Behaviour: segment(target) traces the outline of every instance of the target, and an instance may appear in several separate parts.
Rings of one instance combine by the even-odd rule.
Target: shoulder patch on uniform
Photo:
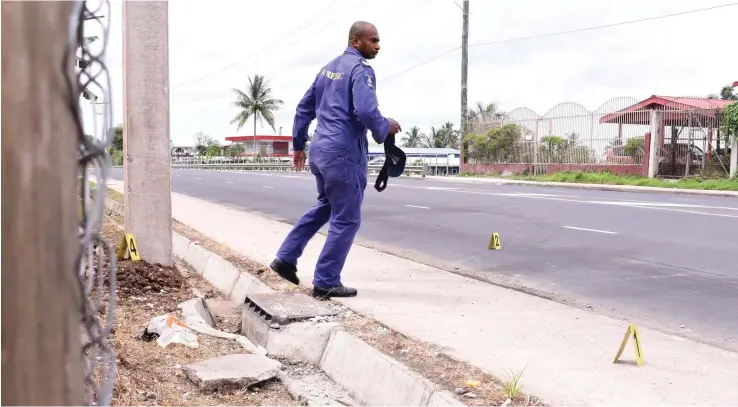
[[[373,75],[369,74],[371,73],[366,73],[365,75],[366,81],[367,88],[374,89],[374,80]]]

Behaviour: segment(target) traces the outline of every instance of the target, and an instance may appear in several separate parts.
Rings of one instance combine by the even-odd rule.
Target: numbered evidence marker
[[[637,366],[641,366],[643,363],[643,355],[641,346],[640,341],[640,337],[637,328],[635,324],[630,324],[627,329],[619,349],[612,363],[617,363],[625,347],[628,340],[632,335],[632,338],[635,350]]]
[[[501,243],[499,235],[497,232],[494,232],[490,240],[489,244],[488,249],[493,250],[500,250],[501,248]]]
[[[140,256],[134,236],[128,232],[123,238],[118,249],[117,256],[118,260],[128,259],[129,258],[133,261],[140,261]]]

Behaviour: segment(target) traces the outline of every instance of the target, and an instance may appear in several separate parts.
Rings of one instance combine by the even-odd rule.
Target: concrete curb
[[[263,346],[270,355],[297,359],[314,364],[324,371],[335,382],[346,390],[358,402],[364,405],[444,406],[466,406],[450,392],[443,390],[437,385],[360,339],[343,330],[339,324],[334,322],[323,323],[305,322],[294,323],[275,329],[250,312],[244,312],[242,322],[244,334],[256,347]],[[173,255],[193,269],[236,304],[243,305],[247,296],[252,294],[275,292],[271,288],[247,272],[240,271],[231,263],[183,236],[173,231]],[[106,206],[111,212],[122,214],[122,204],[107,199]]]
[[[466,177],[445,177],[429,176],[425,178],[434,181],[466,183],[477,184],[486,184],[493,183],[515,185],[577,189],[610,191],[623,192],[648,193],[664,193],[705,196],[734,197],[738,197],[738,191],[705,190],[655,187],[623,185],[596,184],[574,183],[515,180],[496,178]]]

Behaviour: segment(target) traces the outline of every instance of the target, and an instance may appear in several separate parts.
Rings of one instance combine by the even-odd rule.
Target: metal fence
[[[86,403],[90,405],[105,406],[111,404],[116,380],[116,356],[112,335],[116,314],[116,258],[111,245],[102,236],[105,206],[106,188],[97,188],[93,196],[89,183],[89,175],[94,175],[99,185],[104,185],[110,171],[111,159],[107,151],[113,138],[110,132],[112,113],[109,72],[104,62],[109,36],[109,19],[111,8],[109,0],[76,3],[71,25],[69,46],[64,53],[69,61],[77,55],[80,61],[85,61],[73,76],[68,75],[69,62],[61,67],[67,80],[69,113],[75,118],[78,136],[77,156],[78,162],[79,192],[81,196],[81,206],[78,232],[79,246],[77,264],[82,306],[80,310],[81,347],[85,363],[85,381]],[[104,110],[101,121],[93,114],[92,137],[86,136],[81,116],[80,102],[83,96],[94,103],[102,97]],[[86,22],[97,26],[96,34],[101,36],[100,46],[91,46],[90,35]]]
[[[292,163],[267,162],[211,162],[206,159],[198,159],[190,161],[182,161],[172,162],[172,169],[192,169],[226,171],[269,171],[296,172]],[[428,165],[406,165],[403,175],[409,176],[412,175],[424,177],[432,172]],[[382,165],[368,165],[369,174],[377,174],[381,169]]]
[[[602,170],[635,166],[642,167],[647,160],[645,142],[651,131],[651,110],[655,104],[644,104],[633,98],[620,97],[610,100],[594,111],[589,111],[579,104],[571,102],[559,104],[541,116],[527,107],[517,108],[503,115],[478,115],[471,124],[471,135],[465,136],[468,164],[527,164],[543,166],[558,164],[587,167],[602,166]],[[709,101],[703,98],[666,98],[665,105],[654,108],[664,110],[664,122],[659,133],[666,135],[659,144],[659,175],[664,176],[723,176],[728,174],[729,154],[725,137],[720,134],[723,101]],[[693,157],[686,159],[687,151],[693,151]]]
[[[697,176],[708,178],[723,177],[729,175],[730,163],[730,143],[726,133],[722,129],[722,111],[718,109],[691,109],[664,111],[661,115],[661,136],[657,152],[658,166],[658,176],[670,178]]]

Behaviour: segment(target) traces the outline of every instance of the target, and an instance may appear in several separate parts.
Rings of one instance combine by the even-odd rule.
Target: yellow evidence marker
[[[136,242],[133,234],[127,233],[123,238],[119,246],[117,254],[117,259],[122,260],[130,258],[133,261],[140,261],[140,255],[138,251]]]
[[[619,349],[612,363],[617,363],[617,362],[625,348],[628,339],[632,336],[633,343],[635,348],[636,360],[638,366],[640,366],[644,363],[642,350],[640,342],[640,337],[636,325],[632,323],[628,327],[625,334]]]
[[[488,249],[493,250],[500,250],[501,248],[501,243],[499,235],[497,232],[494,232],[490,240],[489,244]]]

